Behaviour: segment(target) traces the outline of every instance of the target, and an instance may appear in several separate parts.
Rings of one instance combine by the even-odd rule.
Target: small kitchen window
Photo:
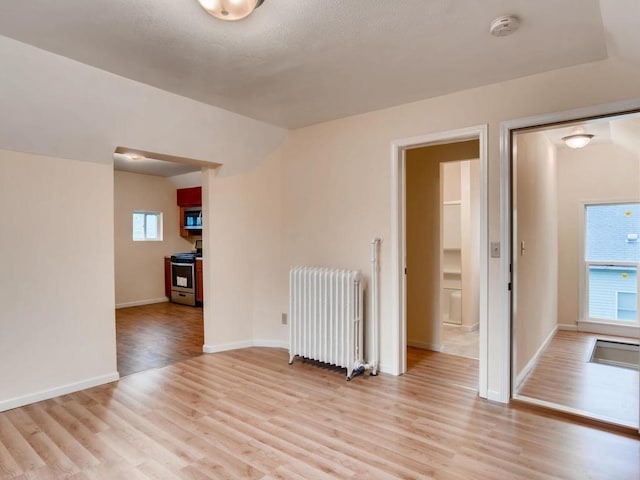
[[[162,241],[163,224],[162,221],[163,216],[162,212],[134,211],[133,214],[133,224],[132,235],[133,241]]]

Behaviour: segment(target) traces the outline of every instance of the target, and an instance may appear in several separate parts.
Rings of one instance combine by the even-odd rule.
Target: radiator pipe
[[[379,264],[379,252],[380,246],[383,241],[383,237],[374,237],[371,243],[371,306],[372,330],[372,337],[373,351],[370,359],[371,375],[377,375],[379,363],[379,352],[380,348],[379,341],[379,331],[380,327],[379,322],[379,273],[380,269]]]

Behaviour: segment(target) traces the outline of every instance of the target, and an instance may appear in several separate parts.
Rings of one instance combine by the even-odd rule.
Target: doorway
[[[118,147],[114,153],[114,228],[116,349],[118,370],[121,376],[160,367],[202,354],[204,341],[203,282],[196,282],[196,273],[203,277],[204,261],[197,248],[201,246],[203,229],[208,225],[207,210],[202,208],[201,191],[203,162],[160,154]],[[176,279],[182,282],[179,286],[191,288],[193,301],[186,306],[169,301],[174,294]],[[184,196],[194,205],[199,204],[198,230],[188,228],[197,221],[186,222],[186,205],[181,205]],[[175,277],[173,267],[178,263],[188,265],[191,276]]]
[[[479,140],[456,142],[408,149],[406,153],[406,255],[407,311],[407,372],[451,382],[477,390],[479,347],[478,328],[479,306],[479,170]],[[447,364],[447,369],[437,368],[441,364]]]
[[[483,397],[487,397],[487,354],[486,317],[487,295],[487,255],[480,254],[487,249],[487,202],[486,125],[395,141],[392,146],[392,170],[394,174],[392,188],[392,210],[394,214],[392,226],[392,275],[394,293],[393,320],[399,333],[397,374],[422,371],[425,375],[472,388]],[[444,242],[442,221],[445,217],[445,209],[453,211],[453,215],[447,213],[447,220],[453,218],[460,236],[463,227],[461,201],[443,200],[445,168],[443,164],[473,160],[477,161],[472,168],[470,163],[463,168],[461,163],[451,167],[458,172],[457,181],[460,186],[461,171],[465,171],[467,187],[471,169],[476,178],[474,182],[475,210],[466,214],[467,221],[472,214],[476,225],[473,243],[477,266],[474,270],[466,269],[468,280],[476,289],[475,294],[467,294],[468,310],[472,310],[477,321],[464,332],[461,318],[468,318],[468,312],[462,312],[464,291],[462,269],[455,270],[452,264],[457,254],[459,264],[462,260],[462,247],[449,246],[443,249]],[[458,332],[469,333],[477,337],[477,358],[446,354],[441,340],[447,336],[442,331],[448,327]],[[442,325],[446,315],[448,325]],[[451,373],[453,365],[458,373]],[[467,247],[465,255],[472,251]]]
[[[518,128],[511,131],[511,219],[513,284],[512,307],[512,392],[515,399],[635,429],[639,427],[640,390],[638,368],[631,363],[618,361],[620,356],[637,358],[639,332],[637,271],[640,257],[640,172],[640,113],[615,114]],[[571,144],[576,137],[582,139],[582,144]]]

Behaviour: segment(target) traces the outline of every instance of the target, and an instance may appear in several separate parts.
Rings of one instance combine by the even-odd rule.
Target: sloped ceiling
[[[224,23],[206,14],[194,0],[56,0],[34,0],[0,3],[0,34],[108,71],[177,94],[279,126],[293,128],[572,65],[599,60],[612,54],[640,64],[640,35],[637,28],[640,0],[323,0],[268,0],[251,16],[240,22]],[[521,29],[510,37],[496,38],[487,33],[492,19],[509,13],[521,17]]]

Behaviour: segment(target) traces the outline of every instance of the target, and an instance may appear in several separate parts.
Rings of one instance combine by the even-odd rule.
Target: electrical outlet
[[[287,315],[286,313],[282,313],[281,320],[282,325],[287,325],[288,323],[287,319]]]

